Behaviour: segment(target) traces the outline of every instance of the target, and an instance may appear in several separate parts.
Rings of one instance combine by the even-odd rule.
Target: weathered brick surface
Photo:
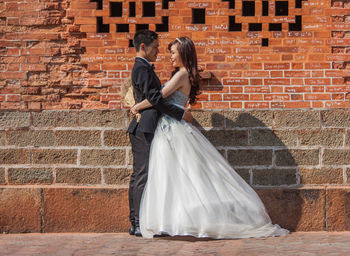
[[[272,127],[273,117],[273,112],[271,111],[243,111],[245,112],[239,111],[225,111],[224,113],[226,125],[227,128],[244,127]]]
[[[44,190],[44,221],[43,232],[112,232],[125,231],[129,228],[128,213],[127,189],[88,189],[48,188]]]
[[[300,180],[301,184],[343,184],[344,180],[343,179],[343,170],[338,168],[315,168],[309,169],[305,168],[301,168],[299,169],[300,175]]]
[[[346,109],[341,109],[339,110],[327,110],[321,111],[321,113],[322,125],[325,127],[337,127],[346,128],[350,127],[350,111]]]
[[[128,133],[125,131],[127,130],[106,130],[104,133],[104,145],[107,146],[131,146],[130,143]]]
[[[1,111],[0,114],[0,127],[1,129],[12,128],[16,128],[29,127],[30,123],[30,113],[26,112],[15,112]]]
[[[8,145],[21,146],[21,147],[30,146],[37,146],[35,147],[44,146],[53,146],[54,144],[54,136],[53,131],[47,130],[12,130],[8,131]]]
[[[272,150],[228,150],[227,155],[228,153],[228,160],[231,165],[236,166],[246,166],[255,165],[270,166],[272,163]]]
[[[32,163],[35,164],[75,164],[77,160],[77,150],[65,149],[33,149],[32,152]]]
[[[319,163],[319,150],[317,149],[290,149],[286,150],[276,150],[275,155],[276,153],[276,165],[279,166],[288,166],[309,165],[318,165]]]
[[[127,119],[127,115],[125,111],[115,110],[116,111],[100,110],[95,110],[91,111],[81,111],[79,114],[79,125],[83,127],[105,127],[122,128],[126,128],[127,123],[128,125]]]
[[[6,132],[4,131],[0,131],[0,146],[5,146],[6,144]]]
[[[301,146],[318,146],[323,145],[321,146],[336,147],[343,146],[344,142],[344,129],[321,129],[323,130],[318,129],[314,130],[315,129],[310,129],[308,130],[302,130],[298,132],[299,141]]]
[[[332,231],[339,231],[350,230],[350,213],[349,204],[350,188],[328,188],[326,192],[327,208],[327,230]]]
[[[336,163],[338,165],[349,165],[350,161],[350,151],[347,149],[326,149],[324,150],[323,159],[323,164],[328,165],[332,165]]]
[[[34,112],[32,113],[33,125],[36,127],[74,127],[78,126],[78,112],[76,111],[44,111],[42,112]]]
[[[132,170],[133,169],[121,168],[104,168],[103,172],[104,178],[104,180],[106,184],[111,184],[124,185],[129,184],[130,174],[131,176]]]
[[[77,184],[101,184],[101,169],[99,168],[57,168],[56,171],[56,183]]]
[[[286,185],[297,184],[296,170],[294,169],[253,169],[253,185],[268,185],[272,186],[281,185]]]
[[[277,128],[316,128],[320,126],[320,113],[317,111],[276,111],[274,114],[274,127]]]
[[[204,136],[215,146],[244,146],[248,145],[248,131],[232,130],[213,130],[209,131],[202,131]]]
[[[5,168],[0,168],[0,184],[5,184]]]
[[[58,146],[101,146],[101,133],[100,131],[92,130],[87,131],[85,130],[56,130],[55,133],[55,145]]]
[[[26,149],[15,149],[9,148],[7,149],[0,149],[0,163],[3,164],[29,164],[30,162],[30,151]]]
[[[84,165],[96,165],[100,166],[119,165],[125,165],[125,163],[126,151],[117,149],[109,150],[96,149],[93,149],[89,150],[82,150],[81,153],[81,164]]]
[[[252,129],[250,132],[250,142],[249,144],[253,146],[296,146],[297,144],[297,138],[296,133],[295,131],[285,130],[281,130],[275,131],[268,129]]]
[[[8,171],[8,178],[9,184],[15,184],[19,185],[26,184],[50,184],[53,182],[53,178],[52,169],[38,168],[9,168]]]
[[[0,232],[12,233],[16,233],[41,232],[41,217],[40,213],[41,209],[41,189],[37,188],[0,188]]]
[[[194,125],[198,126],[199,127],[204,127],[211,128],[215,127],[216,128],[220,128],[224,127],[224,117],[221,112],[213,111],[194,110],[190,112],[192,113],[194,120]]]

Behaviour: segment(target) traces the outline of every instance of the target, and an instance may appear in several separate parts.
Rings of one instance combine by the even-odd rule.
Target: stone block
[[[287,149],[283,150],[277,150],[275,151],[275,155],[276,157],[275,162],[277,166],[288,166],[309,165],[319,165],[319,150],[317,149]]]
[[[343,170],[339,168],[328,168],[322,167],[324,168],[314,168],[310,169],[304,168],[299,168],[300,178],[301,185],[302,184],[333,184],[343,184]]]
[[[324,127],[333,127],[346,128],[350,127],[350,109],[336,109],[332,110],[325,110],[321,111],[321,115],[322,125]]]
[[[253,185],[270,185],[274,186],[279,185],[293,185],[297,184],[297,170],[295,169],[280,169],[274,168],[272,169],[253,169]]]
[[[44,203],[43,232],[116,232],[127,231],[129,227],[128,189],[122,189],[82,188],[77,189],[71,188],[44,188]]]
[[[300,144],[302,146],[327,146],[332,147],[343,146],[344,142],[344,134],[345,130],[343,129],[309,129],[307,130],[302,130],[298,131],[298,135]]]
[[[55,132],[56,146],[101,146],[101,132],[97,130],[56,130]]]
[[[244,179],[246,183],[250,184],[250,178],[251,174],[250,173],[250,169],[248,168],[235,168],[234,170]]]
[[[52,171],[51,169],[39,168],[9,168],[8,171],[8,178],[9,184],[51,184],[53,181],[53,176]]]
[[[282,130],[275,131],[268,129],[252,129],[250,132],[250,142],[249,144],[253,146],[296,146],[297,144],[297,139],[296,132],[294,131],[286,130],[280,131]]]
[[[0,114],[0,129],[4,129],[11,128],[11,129],[29,127],[30,125],[30,113],[28,112],[23,112],[15,111],[17,112],[9,111],[1,111]]]
[[[0,163],[3,164],[26,164],[30,163],[30,151],[26,149],[15,149],[9,148],[7,149],[0,149]]]
[[[207,111],[199,110],[191,110],[191,113],[193,117],[193,125],[197,126],[197,127],[201,128],[205,127],[206,128],[223,128],[224,126],[224,117],[222,113],[222,112]]]
[[[79,125],[83,127],[105,127],[122,128],[126,129],[128,124],[128,122],[127,111],[123,110],[85,110],[80,112],[79,113]]]
[[[47,130],[9,130],[8,133],[8,145],[13,145],[22,147],[31,146],[53,146],[54,144],[54,140],[53,131]]]
[[[255,149],[257,150],[228,150],[227,155],[228,153],[228,162],[233,166],[251,166],[255,165],[270,166],[272,163],[272,150],[261,150]]]
[[[41,232],[41,189],[35,188],[0,188],[0,232],[13,233],[24,233],[35,232],[37,233]]]
[[[77,150],[65,149],[33,149],[32,152],[32,163],[35,164],[76,164],[77,162]]]
[[[201,131],[206,138],[215,146],[244,146],[248,145],[248,131],[236,130],[212,130],[208,131],[202,130],[204,131]]]
[[[107,146],[131,146],[128,133],[126,133],[126,130],[108,130],[104,131],[104,145]]]
[[[66,111],[63,110],[59,111],[51,111],[33,112],[32,115],[33,121],[33,125],[36,127],[77,127],[78,125],[78,111],[74,110]]]
[[[326,198],[327,206],[326,204],[327,224],[327,231],[349,231],[350,229],[350,187],[343,188],[339,187],[340,188],[330,188],[330,187],[326,189]]]
[[[130,176],[132,172],[132,169],[122,168],[106,168],[103,170],[104,180],[106,184],[111,184],[124,185],[129,184]]]
[[[350,131],[349,129],[346,133],[345,142],[345,144],[348,148],[350,145]]]
[[[244,127],[272,127],[273,121],[273,111],[265,110],[256,110],[254,111],[226,111],[224,112],[225,120],[225,127],[227,128]]]
[[[93,149],[89,150],[82,150],[81,153],[81,158],[80,163],[83,165],[94,165],[101,166],[120,165],[125,165],[126,161],[126,150],[124,149],[115,149],[111,150],[97,149]]]
[[[350,168],[347,168],[346,171],[347,178],[346,183],[349,184],[350,184]]]
[[[77,184],[101,184],[101,169],[99,168],[57,168],[56,171],[56,183]]]
[[[325,206],[325,190],[322,188],[319,189],[315,188],[308,188],[302,189],[294,188],[281,188],[277,189],[257,189],[258,194],[262,200],[269,214],[273,224],[277,224],[291,231],[320,231],[325,230],[325,216],[324,212]]]
[[[0,184],[5,184],[6,180],[5,182],[5,169],[4,168],[0,168]]]
[[[5,146],[6,144],[6,132],[4,131],[0,131],[0,146]]]
[[[275,111],[274,114],[274,128],[319,128],[320,126],[320,113],[319,111],[309,110],[304,111],[302,110],[284,110],[282,111]]]
[[[350,163],[350,151],[347,149],[325,149],[324,151],[322,164],[323,163],[325,165],[349,165]]]

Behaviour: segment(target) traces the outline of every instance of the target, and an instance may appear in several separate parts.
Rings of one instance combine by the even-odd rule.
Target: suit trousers
[[[151,144],[154,134],[152,133],[148,133],[138,132],[137,130],[133,133],[129,133],[130,141],[132,146],[133,162],[133,172],[130,179],[129,192],[129,201],[130,217],[130,221],[132,225],[139,226],[139,213],[141,200],[143,191],[147,181],[148,173],[148,169],[150,149]]]

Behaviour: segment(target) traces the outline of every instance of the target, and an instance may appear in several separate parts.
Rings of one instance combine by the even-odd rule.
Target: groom
[[[133,159],[133,172],[130,179],[129,194],[129,202],[131,227],[129,231],[130,235],[142,236],[139,225],[139,213],[141,198],[148,175],[148,168],[150,148],[158,120],[162,113],[166,114],[178,120],[184,119],[186,121],[190,121],[192,117],[190,113],[186,112],[182,109],[164,102],[161,92],[161,83],[154,71],[154,66],[149,63],[154,62],[157,57],[159,44],[158,40],[158,36],[155,32],[147,30],[136,31],[133,41],[134,46],[136,49],[136,54],[135,63],[131,74],[133,90],[136,103],[140,102],[146,99],[152,104],[152,107],[141,111],[141,119],[138,121],[135,116],[129,126],[128,131],[132,147]]]

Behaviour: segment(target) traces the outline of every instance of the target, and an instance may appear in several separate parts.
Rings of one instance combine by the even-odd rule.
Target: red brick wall
[[[147,23],[153,31],[162,21],[161,16],[169,16],[169,32],[159,32],[161,40],[160,54],[156,66],[157,71],[163,82],[169,77],[171,69],[168,59],[167,44],[176,37],[187,35],[195,41],[201,70],[212,73],[212,79],[203,81],[202,96],[195,108],[212,109],[244,108],[248,109],[267,108],[350,108],[350,82],[350,0],[302,0],[302,8],[295,8],[295,0],[289,0],[288,16],[275,16],[275,1],[269,1],[269,16],[262,16],[262,1],[255,1],[255,16],[242,16],[242,0],[235,0],[235,9],[230,9],[228,1],[217,0],[199,1],[170,0],[168,9],[162,9],[162,1],[156,1],[156,17],[142,17],[141,1],[136,1],[136,17],[132,18],[128,17],[128,1],[123,1],[123,17],[110,17],[109,1],[104,1],[102,10],[97,10],[97,3],[86,0],[31,0],[25,1],[1,0],[0,8],[0,108],[21,110],[121,108],[120,99],[120,86],[124,79],[129,76],[133,64],[134,48],[129,48],[129,41],[134,36],[135,24]],[[192,8],[205,8],[205,24],[192,24]],[[103,24],[109,24],[110,33],[97,33],[96,17],[103,17]],[[229,31],[229,16],[235,16],[236,23],[242,23],[242,31]],[[295,16],[302,16],[301,31],[289,31],[289,24],[296,22]],[[128,33],[116,32],[116,24],[130,24]],[[248,23],[262,23],[262,31],[249,31]],[[281,23],[282,31],[269,31],[269,23]],[[268,46],[262,46],[262,38],[268,39]]]

